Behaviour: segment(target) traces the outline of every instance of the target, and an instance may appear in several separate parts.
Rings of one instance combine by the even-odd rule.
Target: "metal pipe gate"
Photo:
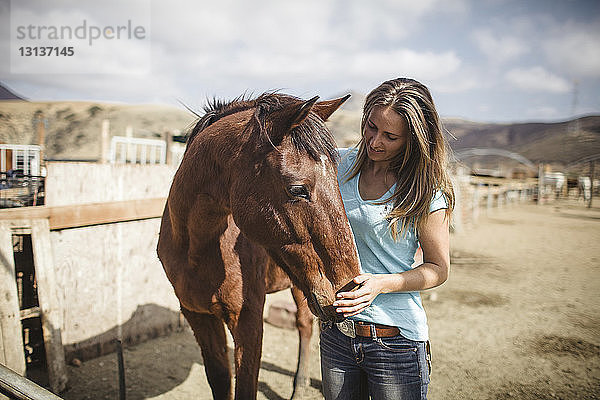
[[[61,398],[24,377],[18,374],[1,364],[0,365],[0,393],[6,396],[10,399],[25,400],[62,400]]]

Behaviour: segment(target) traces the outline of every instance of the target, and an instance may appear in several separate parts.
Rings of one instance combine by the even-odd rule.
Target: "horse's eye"
[[[307,187],[304,185],[291,185],[287,187],[288,195],[294,200],[302,199],[306,200],[310,200],[310,194]]]

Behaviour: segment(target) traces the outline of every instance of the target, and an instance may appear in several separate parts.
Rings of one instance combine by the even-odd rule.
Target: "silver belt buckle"
[[[354,321],[350,319],[345,319],[344,321],[336,323],[337,328],[345,335],[351,338],[355,338],[356,337],[356,333]]]

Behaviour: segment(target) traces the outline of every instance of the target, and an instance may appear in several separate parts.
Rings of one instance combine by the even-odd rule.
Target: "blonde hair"
[[[415,80],[407,78],[398,78],[385,82],[370,92],[365,101],[361,124],[362,137],[358,145],[358,155],[348,174],[348,180],[356,176],[368,160],[364,135],[366,125],[371,112],[375,106],[387,106],[405,119],[409,129],[409,135],[404,150],[391,162],[390,167],[396,178],[396,187],[394,193],[379,204],[393,202],[393,207],[387,216],[392,236],[396,240],[399,234],[404,236],[412,224],[419,230],[428,217],[431,202],[439,189],[443,194],[447,202],[446,217],[449,219],[455,202],[454,192],[450,178],[447,172],[447,160],[449,149],[443,136],[440,121],[431,95],[427,87]]]

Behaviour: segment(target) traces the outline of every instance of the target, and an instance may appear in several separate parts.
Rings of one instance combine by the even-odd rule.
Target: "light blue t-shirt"
[[[382,274],[397,273],[409,270],[414,262],[415,253],[419,245],[417,235],[413,225],[408,230],[405,236],[399,235],[396,241],[392,236],[386,217],[391,209],[392,204],[374,204],[390,197],[395,189],[395,184],[379,199],[366,201],[361,198],[358,187],[360,173],[348,181],[347,174],[355,161],[357,153],[356,149],[338,149],[341,158],[338,167],[338,181],[346,213],[353,232],[361,264],[361,271],[365,273]],[[419,292],[399,292],[378,295],[369,307],[351,319],[399,327],[402,335],[411,340],[420,341],[428,340],[428,329],[427,320]],[[430,213],[448,207],[446,200],[441,191],[438,191],[430,204]]]

